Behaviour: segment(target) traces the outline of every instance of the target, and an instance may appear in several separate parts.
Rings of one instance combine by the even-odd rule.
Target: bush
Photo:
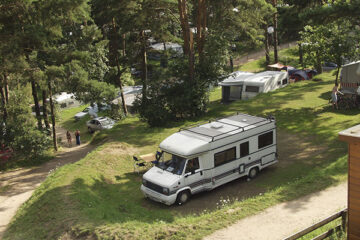
[[[33,127],[31,127],[26,130],[26,134],[18,135],[15,136],[12,144],[11,145],[15,152],[19,154],[27,156],[30,158],[35,158],[42,155],[45,151],[49,149],[51,143],[51,139],[43,132]],[[26,129],[25,127],[24,130]]]
[[[37,129],[35,117],[31,113],[31,108],[29,107],[30,97],[22,90],[15,90],[11,92],[9,102],[7,106],[7,117],[5,121],[2,116],[0,125],[2,134],[0,136],[1,143],[12,148],[14,150],[14,154],[25,156],[30,160],[31,158],[35,158],[43,154],[51,145],[51,141],[47,131],[41,131]]]

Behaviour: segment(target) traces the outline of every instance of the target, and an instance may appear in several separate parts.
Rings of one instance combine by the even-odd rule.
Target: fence
[[[304,236],[309,233],[333,221],[341,217],[342,220],[340,224],[334,228],[329,230],[328,231],[323,233],[312,239],[313,240],[319,240],[324,239],[339,231],[344,231],[346,230],[347,216],[347,209],[343,209],[345,210],[340,211],[325,219],[293,235],[284,239],[285,240],[294,240]]]

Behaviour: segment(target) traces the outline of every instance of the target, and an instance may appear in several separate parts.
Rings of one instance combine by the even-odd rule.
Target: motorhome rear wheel
[[[258,171],[259,171],[257,167],[253,167],[255,168],[252,168],[249,172],[248,176],[252,179],[256,177],[258,173]]]

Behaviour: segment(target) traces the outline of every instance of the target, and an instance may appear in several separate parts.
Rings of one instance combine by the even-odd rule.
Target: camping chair
[[[139,168],[141,167],[146,168],[146,163],[144,162],[140,162],[140,160],[135,156],[133,156],[134,164],[134,173],[136,169],[139,175]]]

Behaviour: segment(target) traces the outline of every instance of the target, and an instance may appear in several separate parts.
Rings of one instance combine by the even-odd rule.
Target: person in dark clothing
[[[77,129],[75,133],[76,140],[76,144],[79,145],[80,145],[80,131]]]

